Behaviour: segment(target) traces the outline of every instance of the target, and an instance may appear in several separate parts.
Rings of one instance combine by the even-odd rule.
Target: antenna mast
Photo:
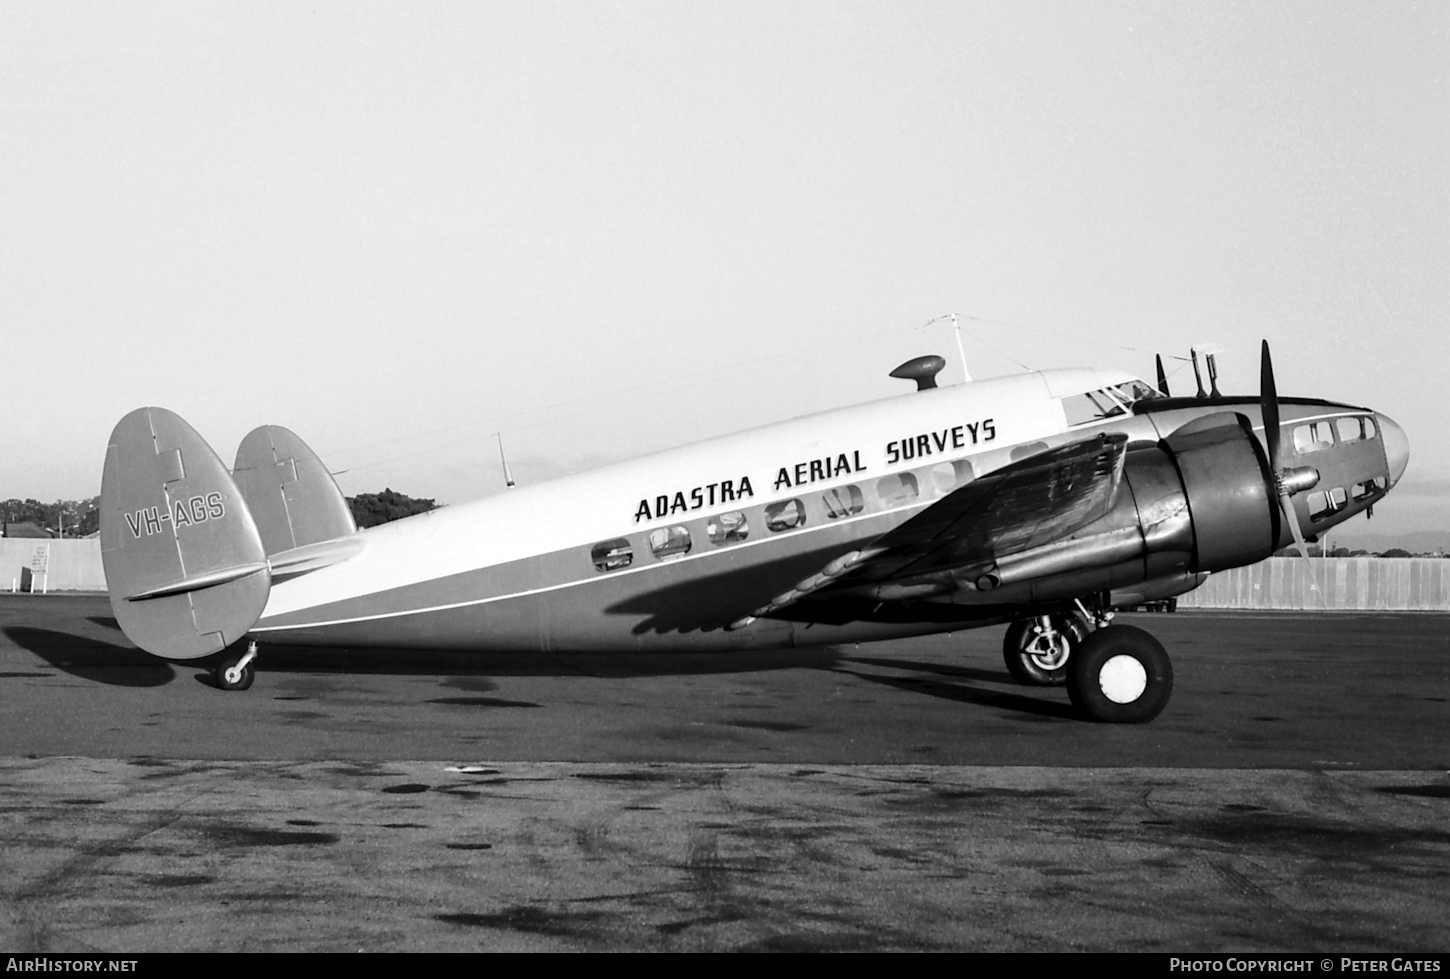
[[[515,488],[516,484],[512,476],[508,461],[507,460],[502,441],[501,432],[495,432],[498,443],[507,489]]]
[[[961,332],[958,320],[957,314],[953,313],[950,316],[960,357],[963,367],[965,381],[970,381],[971,377],[968,368],[963,346]]]

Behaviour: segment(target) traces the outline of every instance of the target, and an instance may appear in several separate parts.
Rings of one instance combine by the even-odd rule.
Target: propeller
[[[1309,559],[1308,548],[1291,501],[1291,495],[1313,488],[1318,483],[1320,476],[1318,470],[1311,467],[1287,467],[1283,464],[1279,404],[1270,351],[1268,343],[1265,339],[1262,343],[1261,368],[1261,406],[1265,437],[1275,489],[1283,516],[1290,526],[1296,545],[1302,557]],[[1320,592],[1320,602],[1324,605],[1324,598]]]
[[[1165,398],[1170,396],[1166,375],[1161,355],[1155,354],[1158,390]]]

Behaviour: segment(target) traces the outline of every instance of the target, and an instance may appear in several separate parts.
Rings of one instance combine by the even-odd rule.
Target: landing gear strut
[[[213,673],[216,684],[221,689],[231,691],[245,691],[252,685],[255,678],[255,670],[253,664],[258,654],[257,642],[248,642],[245,652],[229,651],[223,654]]]
[[[1003,652],[1005,665],[1014,679],[1020,684],[1044,686],[1061,685],[1067,682],[1069,659],[1088,637],[1089,632],[1085,619],[1076,613],[1037,616],[1015,622],[1008,628],[1004,639]]]

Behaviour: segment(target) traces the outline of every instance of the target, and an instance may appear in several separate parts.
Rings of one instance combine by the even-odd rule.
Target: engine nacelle
[[[1212,572],[1254,563],[1270,556],[1278,543],[1281,519],[1269,463],[1245,416],[1228,412],[1201,417],[1170,434],[1164,441],[1177,469],[1189,511],[1193,534],[1192,571]]]
[[[1192,589],[1205,573],[1251,564],[1269,556],[1278,545],[1280,517],[1267,460],[1245,417],[1226,411],[1192,421],[1159,442],[1133,444],[1127,451],[1122,484],[1113,508],[1106,515],[1063,539],[1000,559],[988,572],[955,572],[956,580],[932,581],[937,592],[953,592],[948,601],[1039,604],[1153,581],[1181,582],[1180,592]]]

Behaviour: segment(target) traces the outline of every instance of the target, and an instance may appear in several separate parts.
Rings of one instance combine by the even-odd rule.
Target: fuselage
[[[1158,441],[1196,416],[1229,410],[1263,426],[1255,399],[1154,399],[1144,382],[1116,371],[1062,369],[921,391],[712,439],[362,531],[355,555],[330,567],[274,583],[265,611],[251,632],[259,640],[276,643],[496,650],[652,650],[766,647],[860,641],[961,628],[1023,613],[1049,591],[959,594],[946,601],[818,607],[726,628],[840,556],[861,548],[971,481],[1038,452],[1103,431],[1127,434],[1130,443]],[[1283,400],[1281,420],[1286,442],[1320,471],[1319,485],[1294,501],[1304,533],[1312,535],[1374,504],[1393,483],[1403,431],[1371,410],[1328,402]],[[1115,570],[1112,588],[1134,577],[1150,587],[1161,569]],[[1162,586],[1183,591],[1202,578],[1178,574]]]

